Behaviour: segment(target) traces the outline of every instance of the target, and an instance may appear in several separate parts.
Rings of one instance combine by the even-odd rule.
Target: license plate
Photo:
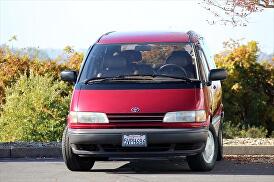
[[[147,145],[147,140],[146,135],[142,134],[124,134],[122,138],[122,146],[125,147],[146,147]]]

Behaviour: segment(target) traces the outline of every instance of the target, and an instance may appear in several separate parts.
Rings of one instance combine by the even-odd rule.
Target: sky
[[[231,38],[236,40],[244,38],[243,43],[252,40],[258,41],[261,51],[268,53],[274,53],[274,9],[263,10],[263,12],[254,14],[249,17],[249,24],[245,27],[237,27],[218,25],[210,25],[205,21],[212,17],[211,13],[202,8],[196,0],[179,0],[175,1],[167,0],[145,0],[133,1],[135,0],[111,1],[103,0],[99,1],[91,0],[77,1],[55,0],[57,1],[43,0],[38,1],[32,0],[0,0],[0,44],[12,44],[12,46],[21,48],[28,47],[51,48],[63,48],[67,45],[71,45],[76,49],[86,49],[91,45],[104,33],[111,31],[131,31],[154,30],[181,31],[193,30],[205,37],[212,52],[217,53],[223,50],[223,42]],[[17,36],[18,40],[11,43],[8,41],[13,35]]]

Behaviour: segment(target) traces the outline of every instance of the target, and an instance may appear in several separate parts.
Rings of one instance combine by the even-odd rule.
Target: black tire
[[[219,129],[218,140],[218,150],[217,161],[221,161],[223,158],[223,133],[222,124],[221,124]]]
[[[196,171],[209,171],[213,169],[214,168],[217,157],[218,147],[218,140],[217,140],[215,131],[212,125],[210,125],[209,129],[209,133],[210,131],[212,135],[214,140],[214,151],[212,160],[209,162],[206,161],[203,154],[204,152],[204,151],[201,153],[196,155],[190,156],[187,157],[187,161],[189,166],[191,170]]]
[[[89,171],[93,166],[95,162],[95,161],[90,158],[82,157],[80,157],[72,152],[72,150],[70,146],[67,127],[66,127],[63,134],[62,141],[62,152],[63,158],[68,169],[72,171]]]

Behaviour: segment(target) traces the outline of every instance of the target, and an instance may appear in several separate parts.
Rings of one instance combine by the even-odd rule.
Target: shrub
[[[21,56],[18,54],[14,53],[7,47],[0,49],[0,105],[4,102],[5,92],[5,87],[10,85],[14,83],[14,81],[18,79],[19,75],[25,72],[29,69],[30,63],[31,62],[28,56]]]
[[[265,138],[267,134],[267,130],[265,128],[261,127],[251,127],[246,130],[242,130],[245,131],[243,135],[243,137],[256,138]]]
[[[20,75],[25,73],[29,74],[31,69],[33,73],[40,75],[48,75],[52,76],[56,80],[60,80],[60,71],[68,69],[79,70],[81,63],[83,59],[83,53],[76,52],[73,50],[67,54],[67,60],[63,60],[62,62],[56,58],[55,60],[45,59],[40,59],[36,56],[30,52],[26,52],[23,48],[23,50],[19,50],[13,51],[7,46],[2,46],[0,49],[0,113],[1,111],[1,105],[5,103],[5,88],[10,86],[15,83],[18,79]],[[39,54],[39,50],[31,50],[35,51]]]
[[[48,75],[43,76],[35,74],[31,71],[29,75],[25,74],[21,75],[16,83],[10,87],[6,88],[6,101],[0,116],[0,141],[60,141],[65,122],[65,119],[68,111],[69,101],[69,96],[66,94],[72,89],[68,85],[61,81],[54,81],[53,77]]]
[[[274,138],[274,132],[273,130],[270,137],[273,138]]]
[[[267,131],[265,128],[261,127],[253,127],[255,126],[249,127],[251,126],[245,127],[241,127],[240,124],[235,125],[231,122],[230,121],[228,122],[224,122],[223,127],[223,134],[224,138],[231,139],[236,137],[247,138],[245,137],[252,138],[262,138],[266,137],[267,133]]]
[[[234,126],[230,121],[228,122],[224,122],[223,125],[223,137],[229,139],[231,139],[238,135],[240,134],[238,134],[239,132],[239,124],[238,126]]]

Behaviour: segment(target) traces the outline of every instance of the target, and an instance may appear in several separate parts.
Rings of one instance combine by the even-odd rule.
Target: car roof
[[[191,42],[191,38],[189,33],[181,32],[162,32],[159,31],[155,32],[113,32],[107,33],[100,37],[100,39],[96,42],[99,44],[109,44],[128,43],[154,43],[159,42],[163,43],[168,42]]]

